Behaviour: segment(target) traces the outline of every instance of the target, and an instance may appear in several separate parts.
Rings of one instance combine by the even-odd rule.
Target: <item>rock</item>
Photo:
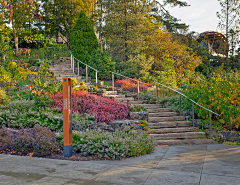
[[[37,66],[32,66],[28,69],[31,70],[33,72],[38,72],[39,71],[39,67]]]
[[[24,85],[19,87],[16,89],[20,92],[25,91],[29,91],[30,89],[29,90],[28,85]]]
[[[133,104],[129,104],[128,106],[128,110],[131,111],[135,111],[134,105]]]
[[[238,133],[227,131],[214,131],[216,130],[212,131],[212,136],[216,138],[220,138],[218,139],[222,142],[240,142],[240,134]],[[209,137],[209,132],[208,135]]]
[[[132,130],[141,132],[142,131],[142,127],[139,125],[137,125],[141,123],[140,122],[139,120],[115,120],[115,121],[108,123],[110,124],[108,125],[112,127],[114,131],[129,131],[130,129]]]
[[[37,76],[39,75],[33,74],[28,74],[27,77],[28,80],[34,79],[33,80],[39,77]]]
[[[147,120],[148,116],[148,112],[144,111],[140,111],[142,112],[130,112],[130,119],[136,120],[134,119],[143,120]]]
[[[97,92],[98,95],[102,95],[103,97],[106,93],[106,89],[98,89]]]
[[[124,90],[120,87],[114,87],[114,90],[118,92],[116,93],[120,93]]]
[[[199,119],[195,119],[194,122],[194,126],[197,127],[202,128],[201,121],[203,120]]]

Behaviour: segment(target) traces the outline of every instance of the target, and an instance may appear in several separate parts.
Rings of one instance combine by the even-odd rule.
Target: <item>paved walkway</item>
[[[0,155],[0,184],[15,184],[56,184],[58,185],[63,184],[108,185],[123,185],[127,184],[146,185],[172,185],[176,184],[179,185],[202,184],[200,185],[240,184],[240,147],[216,144],[209,145],[190,145],[182,146],[160,147],[156,147],[156,149],[152,154],[134,158],[119,160],[121,161],[69,161],[49,159],[25,157],[5,155]]]

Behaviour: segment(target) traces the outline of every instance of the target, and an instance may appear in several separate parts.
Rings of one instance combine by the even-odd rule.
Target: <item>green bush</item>
[[[147,154],[153,151],[154,145],[153,138],[144,133],[132,132],[120,132],[118,131],[113,133],[98,131],[93,131],[81,132],[73,131],[73,142],[72,144],[74,152],[80,152],[86,156],[93,155],[97,155],[104,158],[111,159],[120,159],[126,157],[130,157]],[[57,133],[56,135],[59,146],[63,147],[63,133]]]
[[[93,63],[89,64],[94,68],[98,70],[98,78],[102,80],[110,80],[112,77],[112,73],[111,75],[110,71],[115,71],[115,65],[116,63],[111,61],[111,57],[108,56],[107,51],[103,51],[103,52],[99,49],[98,49],[93,52],[93,53],[90,60]],[[90,77],[93,79],[95,79],[95,71],[92,70],[90,73]]]
[[[62,130],[63,120],[62,114],[54,110],[50,109],[36,109],[35,101],[31,100],[16,100],[11,102],[7,105],[3,106],[0,107],[0,126],[5,126],[13,128],[19,128],[32,127],[37,124],[45,127],[49,127],[52,130]]]

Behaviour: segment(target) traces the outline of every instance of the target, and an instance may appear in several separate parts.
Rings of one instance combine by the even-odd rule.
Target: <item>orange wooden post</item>
[[[64,157],[71,157],[72,155],[72,110],[71,91],[71,78],[64,77],[63,80],[63,130],[64,148]]]

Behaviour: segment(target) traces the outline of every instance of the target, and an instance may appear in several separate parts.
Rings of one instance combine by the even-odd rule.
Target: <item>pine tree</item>
[[[91,64],[90,62],[91,54],[96,48],[97,50],[98,44],[97,39],[93,28],[91,20],[85,15],[84,11],[81,11],[78,19],[70,35],[70,46],[72,50],[73,55],[78,59],[83,62],[90,65]]]

